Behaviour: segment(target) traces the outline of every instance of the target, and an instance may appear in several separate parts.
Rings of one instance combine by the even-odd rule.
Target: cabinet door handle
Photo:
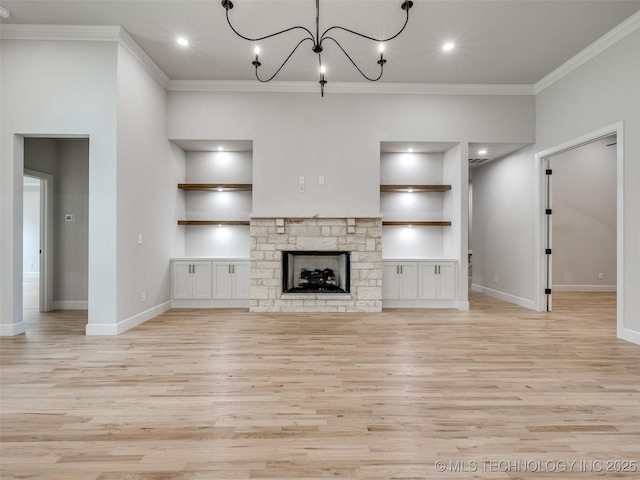
[[[434,265],[434,275],[437,275],[438,271],[437,270],[437,265]]]
[[[235,274],[235,266],[236,265],[232,264],[232,273]]]
[[[195,263],[193,266],[192,273],[194,273],[195,275],[196,271],[196,266]]]
[[[403,267],[401,264],[400,269],[400,274],[403,274]]]
[[[442,266],[438,265],[438,274],[440,274],[441,273],[440,268]]]
[[[192,272],[192,266],[193,265],[189,264],[189,274],[193,273]]]

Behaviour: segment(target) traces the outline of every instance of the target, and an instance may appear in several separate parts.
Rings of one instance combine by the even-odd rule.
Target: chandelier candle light
[[[406,12],[406,19],[401,29],[394,35],[387,38],[377,39],[340,26],[334,26],[327,28],[320,36],[320,0],[316,0],[316,10],[315,35],[307,28],[303,26],[294,26],[271,34],[256,38],[250,38],[239,33],[230,21],[229,11],[235,7],[231,0],[220,0],[225,10],[227,22],[234,33],[245,40],[255,42],[279,35],[294,30],[302,30],[306,35],[296,45],[272,76],[264,79],[259,76],[258,68],[262,65],[259,59],[259,47],[255,47],[255,60],[251,63],[255,67],[256,77],[260,82],[266,83],[273,80],[299,47],[308,40],[312,42],[312,51],[318,55],[319,62],[321,95],[324,96],[324,88],[327,83],[325,66],[322,61],[323,43],[330,40],[337,45],[351,63],[364,78],[370,81],[378,81],[382,77],[384,64],[388,61],[384,58],[384,43],[394,39],[402,33],[407,25],[409,18],[409,11],[413,6],[413,0],[404,0],[400,8]],[[380,74],[376,77],[368,77],[361,69],[338,41],[327,34],[333,30],[339,30],[379,43],[379,59],[377,63],[380,67]]]

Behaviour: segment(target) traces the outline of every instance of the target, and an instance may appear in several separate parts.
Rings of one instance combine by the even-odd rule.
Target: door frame
[[[546,248],[545,244],[547,237],[551,233],[547,227],[546,205],[548,192],[546,169],[547,160],[556,155],[579,147],[610,135],[616,135],[617,140],[616,151],[616,183],[617,237],[616,241],[617,245],[617,335],[620,339],[624,329],[623,309],[624,287],[624,189],[624,122],[618,122],[535,154],[536,178],[536,210],[535,245],[537,254],[536,269],[536,310],[541,311],[546,311],[546,300],[545,290],[547,283],[547,274],[552,280],[552,272],[548,270]]]

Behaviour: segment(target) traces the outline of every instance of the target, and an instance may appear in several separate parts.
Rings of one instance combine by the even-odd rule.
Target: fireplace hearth
[[[350,293],[350,252],[340,251],[282,251],[283,283],[283,293]]]

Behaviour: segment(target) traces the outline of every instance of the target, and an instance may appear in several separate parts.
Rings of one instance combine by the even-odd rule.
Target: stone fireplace
[[[380,216],[370,217],[300,217],[274,217],[252,216],[250,230],[251,239],[250,312],[380,312],[382,307],[382,256],[381,247],[382,221]],[[284,276],[283,266],[288,266],[291,261],[294,271]],[[339,288],[331,288],[335,283]],[[348,269],[344,268],[348,261]]]

